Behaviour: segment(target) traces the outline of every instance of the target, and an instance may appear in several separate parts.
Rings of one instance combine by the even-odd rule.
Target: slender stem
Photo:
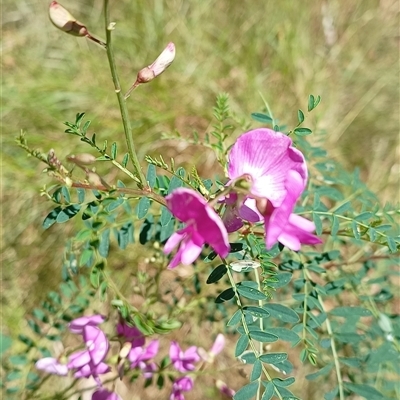
[[[260,278],[257,267],[254,271],[257,284],[258,290],[262,292],[262,290]],[[261,394],[262,381],[261,376],[260,374],[259,381],[259,385],[257,393],[257,400],[259,400],[262,393]],[[264,331],[264,325],[263,320],[261,317],[259,320],[260,331]],[[263,348],[263,344],[261,341],[259,344],[259,350],[260,354],[262,354]],[[263,300],[259,300],[258,303],[260,308],[262,308],[263,304]]]
[[[119,163],[115,160],[111,160],[112,164],[118,168],[126,174],[132,179],[140,183],[140,180],[135,176],[128,170],[125,168]]]
[[[335,368],[338,382],[339,392],[339,396],[340,400],[345,400],[343,382],[340,366],[339,358],[336,350],[336,346],[333,334],[332,328],[328,317],[325,321],[326,326],[328,334],[329,334],[330,338],[332,353],[334,360]],[[326,313],[326,309],[323,301],[320,296],[318,296],[318,300],[321,306],[325,313]]]
[[[238,306],[241,311],[241,320],[245,333],[249,340],[249,344],[254,354],[257,358],[262,354],[256,348],[247,325],[247,324],[243,310],[243,305],[240,298],[239,294],[236,288],[236,284],[232,274],[228,266],[227,273],[228,277],[232,287],[235,292],[236,301]],[[273,381],[265,366],[262,362],[262,370],[269,382]],[[274,387],[276,396],[281,400],[283,399],[280,393],[276,387]],[[258,384],[261,385],[261,379]]]
[[[129,154],[137,175],[140,180],[140,187],[148,190],[148,185],[139,162],[135,149],[132,134],[132,129],[124,96],[122,93],[120,84],[116,68],[112,45],[111,32],[113,28],[110,23],[109,8],[109,0],[104,0],[104,12],[106,33],[107,51],[107,55],[109,63],[116,94],[118,99],[124,130],[126,140]]]
[[[120,187],[110,189],[121,193],[129,194],[134,196],[143,197],[145,196],[151,199],[164,206],[167,206],[165,199],[161,196],[153,192],[148,192],[145,190],[135,189]],[[71,184],[71,187],[80,188],[90,190],[96,190],[105,191],[109,192],[111,190],[104,186],[96,186],[84,183],[75,182]]]
[[[332,353],[334,360],[335,367],[339,390],[339,396],[340,400],[345,400],[344,393],[344,389],[343,380],[340,367],[340,363],[338,355],[336,348],[336,345],[332,329],[329,318],[326,318],[325,323],[329,337],[330,337],[331,347]],[[320,295],[318,293],[317,299],[320,304],[323,311],[327,313],[325,305]],[[304,272],[304,277],[310,281],[312,281],[309,271],[305,267]],[[306,313],[306,307],[305,310]]]

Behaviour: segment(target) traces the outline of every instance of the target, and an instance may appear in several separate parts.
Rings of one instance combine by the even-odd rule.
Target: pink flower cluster
[[[214,361],[214,357],[221,352],[225,344],[225,339],[223,335],[219,334],[209,352],[207,352],[203,349],[192,346],[185,351],[182,350],[177,342],[173,341],[171,343],[169,353],[170,359],[172,364],[176,370],[182,373],[186,373],[195,370],[195,364],[201,360],[212,363]],[[174,381],[170,398],[170,400],[185,400],[183,392],[192,390],[194,383],[193,379],[189,376],[186,375],[178,378]],[[234,393],[232,390],[232,397]]]
[[[39,359],[35,364],[37,369],[53,374],[64,376],[72,371],[75,378],[86,378],[93,377],[99,388],[92,394],[92,400],[122,400],[117,394],[104,388],[99,376],[112,370],[104,361],[109,349],[109,343],[105,333],[97,326],[105,321],[105,317],[100,314],[86,317],[81,317],[74,320],[69,324],[70,331],[74,334],[81,335],[84,345],[84,349],[73,353],[69,356],[66,364],[55,358],[49,357]],[[117,334],[126,341],[122,348],[127,349],[122,360],[128,360],[131,368],[140,370],[145,379],[151,379],[154,373],[158,371],[158,365],[152,360],[157,355],[159,348],[159,340],[152,340],[146,347],[144,335],[135,327],[129,326],[122,320],[117,325]],[[171,365],[180,373],[186,374],[196,370],[195,364],[201,360],[212,363],[215,356],[221,352],[225,344],[224,336],[219,333],[212,347],[208,352],[193,345],[184,352],[176,341],[172,341],[170,347],[169,354]],[[184,400],[183,392],[189,391],[193,388],[194,382],[192,377],[184,375],[177,377],[173,383],[170,400]],[[121,369],[119,376],[123,376],[124,361],[117,366]]]
[[[231,189],[224,199],[225,209],[222,219],[200,194],[189,188],[178,188],[166,197],[168,207],[175,217],[186,224],[184,228],[174,233],[165,244],[164,251],[167,255],[180,244],[179,248],[168,267],[173,268],[180,264],[191,265],[200,254],[203,246],[207,243],[222,257],[227,257],[230,248],[227,234],[238,230],[246,223],[264,222],[266,247],[270,249],[278,242],[295,251],[299,251],[302,244],[312,245],[321,243],[320,239],[311,233],[315,230],[314,223],[293,213],[295,205],[306,187],[308,174],[303,154],[293,146],[292,140],[282,133],[267,129],[256,129],[243,134],[239,137],[230,150],[228,173],[229,180],[227,184]],[[245,194],[243,187],[247,189]]]
[[[149,361],[157,355],[159,346],[159,340],[152,340],[146,348],[145,345],[145,336],[135,327],[131,327],[120,321],[117,326],[117,334],[127,339],[130,344],[130,350],[127,356],[131,369],[138,368],[142,371],[143,375],[146,379],[150,379],[157,369],[157,365],[153,362]]]
[[[105,317],[101,315],[95,315],[88,317],[81,317],[72,321],[69,325],[69,328],[72,333],[81,335],[86,349],[70,354],[67,365],[60,363],[56,358],[48,357],[41,359],[36,362],[36,368],[52,374],[63,375],[67,375],[69,370],[73,371],[75,378],[86,378],[93,377],[98,385],[98,390],[92,394],[92,400],[121,400],[117,394],[102,387],[102,383],[99,376],[110,371],[110,367],[104,363],[106,357],[109,349],[109,343],[105,333],[97,326],[105,321]]]

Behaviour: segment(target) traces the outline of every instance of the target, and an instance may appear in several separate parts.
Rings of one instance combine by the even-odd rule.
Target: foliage
[[[306,247],[297,253],[279,244],[268,251],[258,225],[231,236],[229,257],[222,258],[208,248],[203,251],[189,282],[174,281],[183,288],[179,293],[163,286],[161,280],[167,263],[161,247],[181,225],[167,208],[166,197],[179,187],[189,187],[199,192],[209,201],[215,200],[224,189],[225,177],[203,178],[196,168],[177,167],[173,158],[167,164],[162,156],[145,156],[148,165],[144,183],[131,151],[122,154],[116,142],[98,144],[101,133],[90,132],[90,120],[85,120],[85,113],[79,111],[74,122],[66,122],[65,134],[75,136],[92,151],[96,152],[95,161],[117,169],[130,178],[130,186],[119,180],[109,183],[94,169],[76,159],[73,168],[66,168],[52,150],[47,154],[30,147],[23,133],[17,140],[20,147],[46,165],[46,172],[59,182],[41,192],[54,205],[43,221],[44,230],[77,219],[78,232],[67,242],[61,270],[62,282],[58,291],[49,292],[44,302],[26,319],[29,333],[18,338],[22,345],[3,364],[3,387],[8,397],[43,398],[42,388],[48,377],[41,376],[32,366],[35,361],[52,353],[52,343],[61,341],[68,322],[101,303],[107,305],[109,316],[116,315],[148,336],[169,334],[186,322],[194,323],[200,309],[202,319],[212,321],[225,333],[235,337],[234,357],[250,367],[247,384],[237,390],[234,399],[300,399],[305,397],[297,385],[299,365],[307,365],[311,372],[306,377],[325,399],[346,398],[356,394],[368,399],[393,399],[399,396],[398,374],[400,318],[389,308],[396,289],[393,280],[398,274],[396,263],[400,246],[396,216],[400,213],[396,204],[380,205],[377,196],[361,181],[358,169],[350,173],[339,163],[332,160],[325,149],[308,141],[313,129],[303,126],[308,117],[301,109],[297,111],[298,124],[289,130],[274,117],[268,104],[264,101],[264,109],[250,114],[254,121],[291,136],[308,161],[310,180],[295,212],[313,219],[317,235],[323,237],[324,244],[315,248]],[[229,133],[242,127],[230,108],[227,94],[219,94],[212,112],[214,119],[201,141],[197,131],[189,141],[212,149],[225,173],[227,169],[227,155],[232,144]],[[118,250],[124,251],[138,240],[152,260],[146,273],[133,268],[136,301],[132,299],[131,289],[118,282],[114,258]],[[167,384],[166,362],[161,360],[156,385],[161,388]],[[65,389],[59,390],[52,398],[66,399],[76,390],[73,383]],[[309,114],[321,101],[319,96],[309,95],[307,105]],[[163,138],[186,140],[177,130]],[[136,384],[138,376],[132,371],[128,384]]]

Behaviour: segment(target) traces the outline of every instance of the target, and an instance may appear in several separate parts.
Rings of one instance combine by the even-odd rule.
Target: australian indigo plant
[[[67,134],[75,135],[97,155],[82,152],[67,158],[74,168],[66,168],[52,149],[46,154],[30,148],[23,134],[18,139],[18,144],[30,154],[46,164],[46,172],[60,183],[43,192],[56,206],[44,220],[44,229],[80,216],[84,225],[66,249],[68,262],[63,265],[61,293],[51,292],[41,308],[35,308],[28,322],[33,334],[19,336],[26,350],[9,358],[5,389],[10,397],[68,399],[88,392],[93,400],[130,399],[144,378],[144,391],[154,383],[160,389],[167,388],[170,400],[182,400],[196,392],[196,398],[273,399],[307,399],[303,382],[318,380],[315,389],[318,398],[343,400],[357,395],[371,400],[394,398],[400,395],[396,374],[399,358],[399,317],[391,313],[387,305],[393,295],[389,276],[396,274],[394,259],[400,245],[393,216],[397,213],[391,206],[382,207],[359,179],[357,173],[351,174],[329,159],[325,151],[308,143],[305,138],[312,131],[302,126],[305,119],[304,111],[298,110],[298,125],[290,131],[277,125],[266,103],[267,113],[253,113],[252,118],[267,127],[244,130],[233,137],[227,95],[218,96],[214,114],[218,122],[202,142],[195,134],[192,142],[213,149],[225,175],[215,180],[201,178],[195,166],[189,173],[162,158],[145,157],[148,167],[145,175],[135,149],[127,102],[137,87],[158,77],[175,59],[175,46],[171,42],[153,63],[140,70],[134,83],[124,96],[119,83],[111,40],[115,24],[110,20],[109,1],[104,0],[106,42],[96,38],[62,6],[53,0],[48,8],[51,22],[66,33],[87,38],[104,48],[108,58],[122,119],[128,152],[118,161],[117,143],[98,145],[98,137],[89,135],[90,121],[84,122],[85,113],[78,113],[73,123],[67,122]],[[137,282],[142,303],[139,307],[131,300],[129,288],[118,286],[110,246],[112,232],[120,250],[137,240],[153,255],[153,275],[138,273]],[[194,311],[197,307],[205,320],[213,321],[218,333],[210,350],[201,349],[203,336],[190,345],[168,337],[184,323],[198,325]],[[162,274],[187,268],[194,281],[183,291],[184,301],[158,283]],[[233,366],[228,384],[219,379],[217,370],[209,371],[222,352],[246,367],[243,379]],[[107,162],[124,174],[130,183],[105,181],[91,166],[100,161]],[[321,99],[310,94],[307,112],[312,112]],[[165,135],[165,139],[183,140],[176,134]],[[211,377],[213,385],[207,387],[200,382]],[[77,177],[76,170],[84,170],[85,179]]]

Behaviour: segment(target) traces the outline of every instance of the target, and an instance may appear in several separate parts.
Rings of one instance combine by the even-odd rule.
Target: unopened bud
[[[150,65],[140,70],[138,74],[135,82],[126,94],[125,98],[129,97],[130,93],[140,84],[149,82],[166,70],[173,61],[175,57],[175,45],[171,41],[155,61]]]
[[[216,386],[222,394],[223,394],[229,397],[233,397],[234,396],[236,392],[230,388],[228,387],[226,383],[220,380],[217,380],[216,382]]]
[[[145,83],[153,79],[159,75],[166,70],[173,61],[175,57],[175,47],[174,43],[170,42],[164,50],[159,56],[152,64],[147,67],[143,68],[138,74],[137,81],[140,83]]]
[[[82,153],[82,154],[75,155],[71,155],[67,157],[68,161],[72,162],[79,165],[88,165],[92,164],[96,161],[96,157],[90,154],[86,153]]]
[[[87,179],[90,184],[97,187],[104,186],[100,177],[97,173],[90,171],[88,171],[87,174]]]
[[[128,342],[126,342],[122,347],[119,353],[119,358],[122,359],[126,359],[132,347],[132,343]]]
[[[52,1],[49,8],[49,16],[51,21],[56,27],[65,32],[71,34],[75,36],[87,36],[88,32],[87,28],[83,24],[78,21],[62,6],[55,1]]]

